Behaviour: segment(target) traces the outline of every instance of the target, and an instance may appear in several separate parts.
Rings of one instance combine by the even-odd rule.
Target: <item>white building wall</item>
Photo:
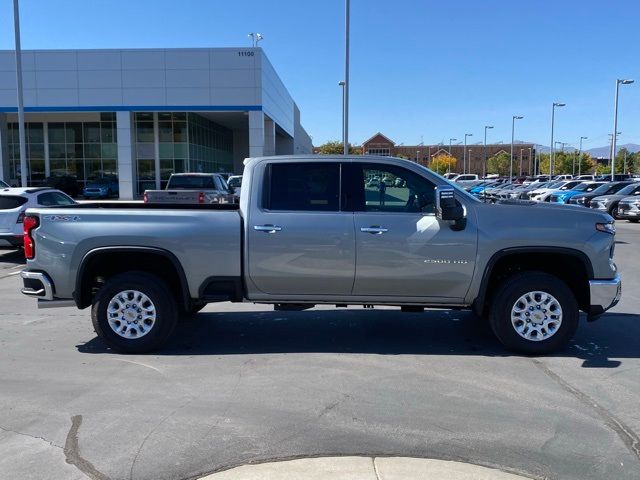
[[[134,132],[133,128],[134,122],[132,112],[116,112],[116,117],[117,139],[118,161],[119,194],[120,198],[129,200],[134,198],[136,173],[135,170],[135,151]]]
[[[132,195],[135,178],[131,111],[236,111],[249,113],[248,129],[235,144],[242,145],[247,155],[256,156],[271,153],[286,154],[311,152],[310,139],[300,124],[297,106],[261,48],[203,48],[199,49],[123,49],[101,50],[53,50],[23,51],[24,99],[28,121],[70,121],[74,117],[84,121],[98,117],[100,111],[118,111],[118,154],[122,196]],[[7,111],[10,122],[16,108],[15,56],[13,51],[0,51],[0,115]],[[8,163],[5,138],[0,153],[3,167]],[[276,132],[285,138],[276,141]],[[66,118],[60,120],[63,111]],[[286,135],[294,141],[286,141]]]

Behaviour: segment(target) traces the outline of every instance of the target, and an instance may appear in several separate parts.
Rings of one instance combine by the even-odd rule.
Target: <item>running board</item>
[[[38,309],[48,308],[69,307],[75,307],[76,305],[75,300],[48,300],[38,299],[37,304]]]

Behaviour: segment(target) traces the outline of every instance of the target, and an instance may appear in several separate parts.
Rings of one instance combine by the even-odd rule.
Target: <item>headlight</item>
[[[597,223],[595,224],[596,230],[604,233],[615,234],[616,231],[614,222],[610,222],[606,223]]]

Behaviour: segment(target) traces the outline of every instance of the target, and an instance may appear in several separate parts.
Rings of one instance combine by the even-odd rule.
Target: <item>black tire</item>
[[[610,208],[608,213],[615,219],[619,219],[618,212],[618,204],[616,203]]]
[[[177,308],[175,298],[164,282],[157,277],[147,273],[133,271],[116,275],[108,279],[104,286],[98,291],[93,301],[91,315],[95,332],[113,349],[123,353],[141,353],[156,350],[164,344],[173,331],[177,322]],[[135,290],[147,296],[155,308],[155,322],[148,332],[137,338],[125,338],[114,331],[110,325],[107,310],[110,302],[117,294],[127,290]]]
[[[494,333],[500,342],[508,349],[520,353],[536,355],[547,354],[558,350],[566,346],[575,333],[578,325],[579,311],[575,297],[567,285],[555,276],[540,272],[524,272],[509,277],[502,282],[494,294],[489,316],[489,322]],[[538,341],[526,339],[517,332],[511,320],[511,312],[517,302],[525,293],[539,291],[552,295],[558,302],[562,311],[562,321],[556,331],[548,338]]]

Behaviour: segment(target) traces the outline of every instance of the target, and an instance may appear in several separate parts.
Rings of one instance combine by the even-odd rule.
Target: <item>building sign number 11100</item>
[[[254,56],[254,52],[252,51],[241,51],[237,53],[239,54],[237,55],[242,56]]]

